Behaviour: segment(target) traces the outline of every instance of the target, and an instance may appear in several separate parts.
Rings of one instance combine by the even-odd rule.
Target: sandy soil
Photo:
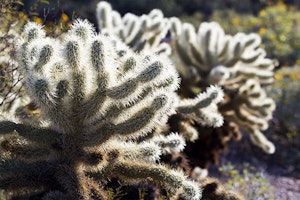
[[[276,134],[267,134],[267,137],[272,141],[273,141],[276,147],[276,152],[271,155],[266,154],[261,150],[252,144],[246,136],[239,142],[230,141],[230,150],[222,154],[220,161],[220,165],[230,162],[234,165],[239,165],[243,163],[248,163],[253,166],[259,170],[263,171],[269,178],[271,184],[274,188],[276,200],[300,200],[300,136],[294,138],[288,139],[283,137]]]

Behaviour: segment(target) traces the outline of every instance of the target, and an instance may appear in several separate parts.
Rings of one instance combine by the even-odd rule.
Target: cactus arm
[[[175,195],[175,191],[181,189],[184,199],[200,199],[201,195],[201,191],[199,187],[194,182],[190,181],[186,181],[183,174],[173,170],[167,168],[163,166],[157,165],[149,167],[149,164],[137,164],[139,163],[134,164],[124,161],[119,161],[114,164],[111,168],[111,174],[117,174],[124,179],[130,179],[138,177],[142,179],[146,179],[150,176],[154,182],[158,182],[166,187],[169,191]]]
[[[164,18],[163,14],[160,10],[156,9],[152,10],[148,15],[137,16],[131,13],[128,13],[121,18],[119,13],[111,9],[111,5],[106,2],[101,2],[97,4],[96,15],[98,22],[98,26],[102,33],[110,35],[115,35],[120,38],[135,51],[141,51],[150,49],[156,52],[162,52],[166,53],[165,48],[161,48],[161,42],[165,37],[167,33],[169,26],[169,21]]]
[[[42,144],[55,144],[61,135],[61,134],[55,131],[47,129],[40,128],[36,128],[28,125],[20,124],[10,121],[1,121],[0,124],[0,133],[3,135],[12,133],[13,131],[17,131],[19,135],[27,139],[28,140]]]
[[[7,189],[16,191],[22,188],[29,188],[29,187],[37,189],[42,187],[40,186],[50,187],[55,184],[57,184],[56,180],[54,179],[55,167],[53,164],[45,161],[39,161],[31,163],[20,161],[5,159],[5,161],[1,161],[0,166],[0,188]]]
[[[11,175],[1,176],[3,184],[1,188],[12,190],[19,185],[33,196],[43,196],[43,199],[59,198],[80,199],[91,199],[94,195],[105,197],[105,192],[101,189],[106,179],[117,176],[131,182],[152,180],[162,186],[166,185],[173,194],[180,193],[187,199],[196,199],[201,196],[198,184],[190,181],[182,174],[157,163],[162,152],[166,149],[177,151],[182,150],[184,145],[181,137],[172,134],[163,138],[164,142],[156,142],[151,139],[152,133],[157,132],[166,124],[169,116],[175,113],[177,104],[179,100],[175,92],[178,87],[179,80],[178,75],[170,62],[161,56],[144,52],[139,54],[135,53],[115,38],[96,34],[91,24],[86,21],[78,20],[64,36],[61,40],[47,38],[39,25],[30,22],[25,28],[24,37],[17,50],[24,75],[24,82],[27,92],[41,110],[47,123],[35,126],[20,124],[8,120],[0,122],[1,144],[6,151],[3,159],[6,164],[1,164],[0,171],[15,172],[17,164],[28,172],[17,173],[17,178],[12,179]],[[156,18],[150,27],[152,29],[160,28]],[[45,188],[37,194],[34,190],[37,185]],[[40,163],[44,164],[41,174],[37,172]],[[36,177],[31,180],[26,178],[39,174],[40,178]],[[157,13],[151,13],[151,17],[162,16]],[[15,157],[14,161],[10,161],[10,155]],[[9,166],[6,162],[15,162]],[[131,161],[136,160],[137,165]],[[143,171],[134,172],[138,169]],[[6,182],[11,179],[12,183]],[[31,158],[28,153],[32,154]]]
[[[183,114],[188,115],[196,115],[198,118],[198,122],[203,125],[206,125],[218,127],[222,125],[223,123],[223,117],[217,112],[217,108],[216,104],[223,100],[223,91],[218,87],[212,86],[208,88],[206,93],[200,93],[196,98],[192,99],[188,99],[181,101],[178,107],[177,106],[177,111]]]

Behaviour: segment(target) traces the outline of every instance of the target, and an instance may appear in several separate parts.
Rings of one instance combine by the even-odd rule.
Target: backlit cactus
[[[217,106],[229,123],[233,118],[235,123],[241,126],[245,126],[251,134],[252,141],[269,153],[273,153],[275,149],[273,144],[262,135],[261,131],[266,129],[275,107],[274,101],[266,96],[264,90],[261,86],[273,82],[273,76],[274,62],[270,59],[266,58],[266,52],[260,47],[261,39],[258,34],[251,33],[251,34],[238,33],[234,36],[226,35],[220,25],[215,22],[204,22],[200,24],[198,31],[189,23],[182,23],[177,17],[165,18],[157,10],[153,10],[149,15],[145,15],[138,17],[132,14],[127,14],[122,18],[119,13],[113,10],[108,2],[99,2],[97,9],[97,18],[100,31],[119,37],[135,50],[145,49],[154,52],[161,52],[158,47],[159,45],[166,53],[166,49],[181,77],[181,86],[179,93],[183,98],[194,97],[205,88],[213,84],[220,86],[225,90],[225,100]],[[241,92],[240,88],[248,87],[250,78],[259,90],[260,95],[250,97]],[[197,136],[197,130],[187,123],[180,122],[183,126],[176,130],[184,129],[189,130],[191,138],[193,141]],[[155,45],[143,45],[150,41],[147,36],[154,37]],[[144,27],[150,27],[155,24],[156,31]],[[238,105],[238,108],[228,109],[231,105]],[[261,121],[263,126],[257,125],[257,120]],[[168,40],[172,41],[168,44],[163,42]],[[171,32],[170,39],[166,32]],[[188,134],[185,130],[184,135]]]
[[[272,60],[265,58],[266,54],[264,50],[259,47],[261,40],[259,36],[255,34],[249,34],[239,33],[233,36],[226,35],[223,30],[217,23],[213,22],[207,23],[205,22],[201,24],[197,32],[191,24],[181,22],[176,18],[171,18],[171,34],[173,39],[174,52],[173,59],[182,64],[176,65],[182,77],[183,86],[182,91],[182,96],[195,96],[195,91],[200,91],[207,86],[215,83],[224,89],[225,97],[225,101],[221,102],[219,106],[220,112],[228,119],[233,118],[239,125],[247,128],[251,134],[250,136],[253,142],[268,153],[273,153],[275,149],[274,145],[260,132],[268,127],[268,122],[272,117],[272,113],[275,107],[274,101],[266,96],[265,92],[261,85],[272,83],[274,64]]]
[[[171,18],[171,25],[172,37],[174,37],[174,44],[176,52],[183,62],[189,68],[194,68],[185,70],[196,71],[200,78],[208,84],[216,84],[236,89],[241,83],[250,78],[257,78],[261,84],[273,83],[273,73],[274,65],[272,60],[265,58],[266,54],[264,50],[259,47],[261,40],[258,35],[253,33],[248,35],[242,33],[238,33],[234,36],[226,35],[221,27],[215,22],[206,23],[206,22],[201,23],[197,32],[191,24],[187,23],[182,23],[176,18]]]
[[[169,46],[161,43],[161,42],[165,37],[169,28],[169,21],[165,18],[160,10],[156,9],[152,10],[148,15],[137,16],[131,13],[128,13],[122,17],[120,15],[117,11],[112,10],[111,6],[108,2],[100,1],[97,6],[96,14],[98,21],[98,25],[99,29],[102,34],[115,35],[117,36],[135,51],[147,50],[150,49],[158,53],[164,52],[168,53],[170,51]]]
[[[217,87],[210,87],[207,92],[192,100],[181,101],[175,92],[178,87],[179,78],[172,64],[156,55],[144,53],[136,54],[118,40],[110,37],[96,34],[91,24],[86,21],[77,20],[62,40],[47,37],[41,26],[35,23],[29,23],[24,27],[23,38],[19,43],[17,51],[20,72],[24,74],[23,83],[28,94],[41,111],[43,122],[34,125],[21,123],[16,119],[12,119],[2,116],[0,124],[1,157],[0,168],[0,188],[10,191],[21,191],[26,193],[23,197],[47,199],[103,199],[107,198],[107,193],[103,187],[107,179],[114,177],[129,183],[136,183],[140,181],[151,181],[163,186],[172,195],[177,195],[185,199],[198,199],[202,196],[200,186],[192,180],[188,180],[182,172],[171,169],[167,165],[156,164],[163,151],[181,151],[185,144],[182,137],[175,133],[164,136],[160,135],[160,128],[165,126],[169,116],[177,112],[191,115],[193,114],[201,116],[201,122],[214,126],[221,126],[223,118],[216,111],[216,103],[223,98],[222,90]]]

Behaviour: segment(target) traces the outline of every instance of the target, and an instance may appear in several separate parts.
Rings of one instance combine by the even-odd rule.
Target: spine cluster
[[[190,23],[183,23],[176,17],[168,18],[164,18],[161,11],[155,10],[151,11],[149,15],[138,16],[131,14],[127,14],[123,17],[116,11],[112,10],[111,6],[106,2],[99,2],[97,9],[97,17],[100,30],[109,35],[113,35],[119,37],[135,50],[149,50],[153,52],[166,52],[169,57],[175,64],[176,69],[178,70],[182,79],[179,94],[184,97],[196,97],[199,92],[211,85],[216,85],[220,86],[224,89],[225,97],[225,101],[219,103],[218,109],[227,119],[234,117],[234,122],[249,129],[253,142],[269,153],[273,153],[275,149],[273,144],[262,135],[261,131],[266,129],[275,107],[273,100],[267,97],[262,86],[273,82],[274,68],[274,62],[270,59],[266,58],[266,52],[260,47],[261,39],[258,34],[250,33],[252,34],[237,33],[235,36],[227,35],[217,22],[205,22],[201,23],[197,31]],[[260,95],[251,97],[240,91],[241,89],[249,86],[248,79],[256,85],[256,89]],[[261,121],[265,126],[258,126],[256,121]],[[160,51],[160,46],[169,51]],[[164,42],[170,39],[170,45]],[[227,109],[234,106],[239,108]],[[154,45],[144,45],[147,43]],[[166,35],[169,31],[170,35]],[[152,43],[149,41],[156,41]]]
[[[171,63],[159,56],[147,53],[135,54],[125,45],[115,38],[96,34],[91,24],[87,21],[77,20],[62,40],[48,37],[39,24],[30,22],[24,27],[23,38],[19,43],[17,51],[20,71],[24,74],[23,84],[28,94],[41,111],[44,122],[37,125],[20,123],[16,120],[2,118],[0,124],[1,159],[0,168],[0,188],[10,191],[29,190],[30,199],[38,196],[44,199],[90,199],[96,197],[102,199],[107,199],[107,193],[102,184],[108,179],[116,177],[125,182],[132,183],[149,180],[162,186],[172,195],[178,195],[185,199],[199,199],[201,195],[200,185],[186,178],[183,172],[174,170],[165,165],[157,164],[161,154],[165,152],[179,152],[184,148],[185,144],[184,138],[176,133],[162,135],[159,128],[165,126],[170,115],[180,112],[190,114],[195,113],[202,117],[203,124],[207,119],[210,126],[218,126],[222,124],[222,117],[217,113],[216,104],[222,98],[223,94],[219,87],[211,87],[207,93],[193,100],[181,101],[175,92],[179,85],[178,75]],[[213,109],[204,110],[209,107]]]
[[[168,53],[170,50],[168,46],[160,43],[165,37],[169,28],[169,22],[164,16],[161,10],[157,9],[152,10],[149,14],[145,14],[141,16],[137,16],[131,13],[128,13],[122,17],[120,15],[117,11],[114,11],[109,3],[102,1],[97,4],[96,14],[98,21],[99,30],[100,30],[102,34],[115,35],[117,36],[135,51],[148,50],[155,50],[156,53],[160,53],[164,52]]]
[[[266,57],[266,52],[260,47],[261,39],[257,34],[249,34],[239,33],[233,36],[226,35],[221,27],[215,22],[201,23],[197,31],[190,23],[183,23],[177,18],[165,18],[160,10],[152,10],[149,14],[140,16],[128,13],[123,17],[106,2],[101,1],[97,6],[96,13],[100,34],[96,33],[93,26],[86,20],[76,20],[68,32],[60,38],[49,38],[39,24],[30,22],[25,26],[22,36],[17,45],[17,62],[11,62],[12,66],[17,66],[18,72],[12,70],[11,76],[0,76],[0,90],[6,90],[3,79],[17,89],[25,89],[34,106],[42,113],[36,121],[22,121],[4,114],[5,109],[0,108],[0,188],[10,192],[18,198],[33,198],[46,200],[57,199],[108,199],[109,195],[105,187],[108,181],[115,178],[125,183],[134,184],[147,181],[160,186],[173,198],[196,200],[200,199],[202,195],[200,184],[186,177],[183,171],[176,170],[161,162],[161,157],[165,154],[181,155],[187,143],[205,138],[206,145],[221,140],[221,148],[225,148],[225,143],[232,137],[239,138],[240,134],[238,127],[246,127],[253,143],[269,153],[276,151],[274,146],[261,132],[267,129],[275,107],[274,101],[268,97],[262,86],[273,82],[274,62]],[[218,198],[238,198],[234,195],[215,191]],[[216,132],[209,137],[201,132],[205,131],[211,126]],[[22,82],[16,82],[14,74],[22,74]],[[2,61],[7,62],[4,57],[0,58],[0,68]],[[0,103],[8,100],[0,96]],[[226,130],[225,135],[222,127],[223,123]],[[191,148],[185,152],[195,151]],[[207,189],[204,183],[203,188]]]
[[[272,118],[272,114],[275,108],[275,104],[273,100],[267,96],[261,85],[272,83],[274,64],[272,60],[265,58],[266,54],[264,50],[259,47],[261,40],[257,34],[249,34],[239,33],[233,36],[226,35],[221,27],[215,22],[201,24],[197,32],[191,24],[186,23],[182,23],[176,18],[171,18],[172,33],[175,39],[175,50],[177,55],[188,69],[181,73],[185,80],[195,77],[195,83],[188,82],[187,85],[193,85],[197,87],[205,87],[205,85],[216,84],[222,86],[225,92],[225,101],[221,102],[219,109],[222,114],[226,117],[233,117],[239,125],[246,127],[249,131],[252,142],[268,153],[272,153],[276,150],[274,146],[260,131],[268,129],[268,121]]]

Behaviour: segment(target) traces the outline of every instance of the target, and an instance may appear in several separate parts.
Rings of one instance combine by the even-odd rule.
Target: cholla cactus
[[[121,17],[119,13],[113,10],[110,4],[106,2],[100,1],[97,6],[96,14],[98,21],[98,27],[102,34],[115,35],[117,36],[134,50],[138,51],[150,49],[158,53],[165,52],[167,53],[170,52],[169,46],[165,44],[161,44],[161,40],[164,39],[167,32],[169,28],[169,21],[164,17],[162,12],[157,9],[152,10],[148,15],[137,16],[131,13],[127,13],[124,17]]]
[[[270,119],[275,106],[274,102],[263,93],[265,93],[261,85],[269,84],[273,82],[273,74],[274,64],[272,60],[266,58],[266,53],[263,49],[259,47],[261,40],[257,34],[249,34],[239,33],[233,36],[226,35],[221,27],[215,22],[201,24],[197,32],[191,24],[187,23],[183,23],[178,19],[174,17],[167,20],[157,10],[153,10],[149,15],[145,15],[138,17],[132,14],[128,14],[121,18],[119,13],[112,10],[111,6],[106,2],[99,2],[97,9],[97,17],[100,30],[105,33],[119,37],[135,50],[148,49],[145,44],[151,41],[157,41],[153,45],[149,45],[151,52],[161,52],[156,49],[168,49],[173,51],[170,57],[174,62],[182,78],[182,86],[179,91],[180,95],[184,97],[194,97],[198,93],[211,84],[215,84],[224,88],[225,92],[225,101],[219,105],[219,109],[229,122],[233,118],[237,124],[245,126],[251,134],[252,141],[269,153],[273,153],[275,149],[273,144],[262,135],[261,131],[266,129],[268,120]],[[256,97],[252,96],[251,98],[240,91],[240,87],[244,88],[248,86],[249,79],[257,85],[260,89],[260,95]],[[198,136],[194,128],[187,123],[179,122],[184,125],[180,129],[188,129],[191,134],[190,139],[194,140]],[[160,42],[167,37],[167,31],[171,31],[171,40],[173,45],[169,46],[165,43]],[[232,105],[239,105],[239,107],[232,109],[228,109]],[[257,120],[262,121],[263,126],[257,125]],[[154,27],[156,31],[152,28],[145,27]],[[148,38],[157,38],[152,40]],[[244,98],[243,102],[239,101]]]
[[[10,191],[29,192],[30,198],[36,197],[44,199],[106,199],[107,195],[103,187],[107,178],[117,177],[121,180],[131,183],[135,183],[139,181],[152,181],[164,186],[171,195],[179,195],[185,199],[198,199],[202,196],[199,185],[192,181],[187,179],[182,172],[171,169],[167,166],[156,163],[163,151],[181,151],[185,145],[182,137],[174,133],[167,136],[150,136],[159,133],[160,128],[166,124],[168,117],[177,111],[187,115],[198,115],[201,123],[213,126],[218,126],[222,124],[222,117],[217,112],[216,103],[222,99],[223,94],[219,87],[212,87],[205,93],[192,100],[181,101],[175,93],[179,81],[177,73],[172,65],[158,56],[149,54],[136,54],[118,40],[105,36],[95,34],[93,27],[86,21],[77,20],[62,41],[47,37],[41,27],[35,23],[28,23],[24,29],[23,37],[18,46],[19,68],[24,75],[23,84],[32,100],[37,104],[43,115],[44,122],[36,125],[20,123],[17,119],[5,119],[1,116],[0,129],[1,150],[0,175],[0,188]]]
[[[172,37],[174,37],[175,48],[176,52],[183,62],[188,68],[187,73],[197,72],[200,79],[209,85],[214,84],[223,85],[227,88],[237,89],[246,79],[254,78],[258,79],[261,84],[273,83],[273,73],[274,65],[272,60],[265,58],[266,54],[264,50],[259,47],[261,40],[259,36],[253,33],[248,35],[243,33],[239,33],[234,36],[225,35],[223,29],[215,22],[206,23],[208,22],[201,23],[197,33],[194,27],[188,23],[182,23],[176,18],[171,18],[171,24]]]
[[[264,90],[262,89],[261,84],[267,84],[272,83],[274,64],[272,60],[265,58],[266,54],[264,50],[259,47],[261,40],[257,34],[247,34],[239,33],[234,36],[225,35],[223,30],[216,22],[207,23],[205,22],[201,24],[197,33],[191,24],[186,23],[182,23],[176,18],[171,18],[171,32],[174,39],[174,47],[175,51],[173,56],[176,61],[182,63],[182,67],[178,67],[183,80],[182,96],[194,96],[196,91],[198,91],[210,84],[216,84],[223,87],[225,92],[225,100],[220,104],[219,109],[226,119],[233,118],[239,124],[247,128],[251,134],[251,138],[254,143],[259,146],[267,153],[273,153],[275,149],[274,145],[264,137],[260,130],[265,130],[268,126],[268,120],[270,120],[275,107],[273,100],[267,97]],[[175,66],[181,66],[180,64]]]

